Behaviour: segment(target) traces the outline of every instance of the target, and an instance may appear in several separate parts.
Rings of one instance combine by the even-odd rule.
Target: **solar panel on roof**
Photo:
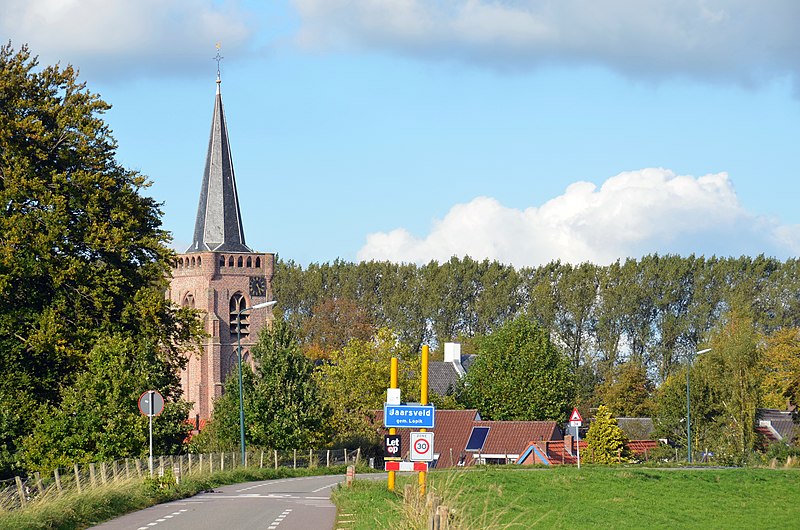
[[[489,427],[473,427],[465,449],[468,451],[480,451],[483,447],[487,438],[489,430]]]

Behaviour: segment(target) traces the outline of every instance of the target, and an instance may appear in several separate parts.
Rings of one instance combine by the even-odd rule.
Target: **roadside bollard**
[[[355,466],[349,466],[347,467],[346,478],[346,486],[351,488],[355,474]]]

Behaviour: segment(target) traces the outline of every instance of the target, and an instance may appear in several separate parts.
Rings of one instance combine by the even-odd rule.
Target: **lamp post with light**
[[[265,302],[241,309],[237,312],[237,342],[238,364],[239,407],[240,446],[241,456],[241,464],[244,465],[245,461],[245,420],[243,402],[243,387],[241,337],[241,317],[242,313],[252,310],[274,306],[278,301],[274,301]]]
[[[691,358],[687,355],[686,385],[687,407],[687,455],[688,463],[692,464],[691,434],[690,404],[690,376]],[[710,347],[709,349],[704,349],[695,353],[695,356],[711,351]]]

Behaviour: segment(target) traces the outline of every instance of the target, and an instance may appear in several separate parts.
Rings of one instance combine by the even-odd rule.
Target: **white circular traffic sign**
[[[141,413],[146,416],[157,416],[163,411],[164,405],[164,398],[158,391],[152,390],[148,390],[141,395],[138,401],[138,406]]]
[[[429,446],[428,442],[424,439],[420,439],[415,442],[415,451],[420,454],[424,454],[428,452],[429,448]]]

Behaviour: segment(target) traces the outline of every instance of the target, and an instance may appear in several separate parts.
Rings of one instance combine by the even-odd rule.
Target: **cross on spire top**
[[[216,46],[217,51],[216,56],[211,59],[216,60],[217,64],[217,78],[216,82],[219,84],[221,82],[220,73],[220,63],[223,58],[224,60],[224,57],[220,55],[221,43],[217,41]]]

